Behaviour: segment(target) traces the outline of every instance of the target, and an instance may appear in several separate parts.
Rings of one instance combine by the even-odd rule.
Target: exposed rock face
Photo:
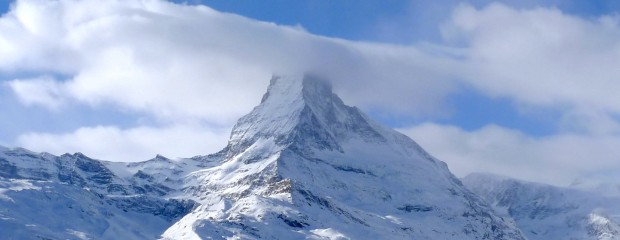
[[[82,233],[95,238],[111,238],[111,229],[128,239],[162,234],[167,239],[231,238],[254,239],[483,239],[525,239],[517,228],[494,213],[492,209],[468,190],[449,171],[444,163],[433,158],[412,140],[396,131],[380,126],[356,108],[347,106],[332,92],[329,83],[308,75],[296,77],[274,77],[260,105],[239,120],[232,131],[228,146],[217,154],[177,160],[170,160],[160,156],[142,163],[116,163],[97,161],[78,154],[58,157],[21,151],[24,156],[9,156],[13,150],[2,150],[0,157],[0,175],[7,191],[0,193],[0,210],[9,209],[26,204],[27,200],[15,200],[26,194],[42,195],[41,189],[48,189],[62,199],[89,198],[79,208],[95,209],[89,218],[97,220],[78,229],[61,226],[45,226],[46,230],[36,234],[50,238],[64,238]],[[0,213],[0,225],[24,225],[33,219],[17,220],[14,216],[24,209]],[[136,222],[134,228],[130,230],[115,225],[121,216]],[[62,194],[59,189],[71,189],[71,195]],[[11,236],[26,236],[21,232],[13,232]],[[133,231],[133,236],[123,231]]]

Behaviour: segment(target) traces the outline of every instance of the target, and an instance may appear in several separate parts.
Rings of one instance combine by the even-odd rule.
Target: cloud
[[[70,133],[61,134],[39,133],[27,133],[20,136],[18,142],[20,146],[37,151],[43,151],[55,154],[62,154],[68,152],[81,152],[86,153],[91,157],[106,160],[131,162],[142,161],[152,158],[158,153],[164,153],[170,158],[182,157],[193,157],[187,153],[213,153],[220,150],[225,146],[229,133],[229,128],[215,129],[197,125],[174,125],[160,128],[152,127],[139,127],[127,129],[123,129],[113,126],[82,127]]]
[[[64,103],[64,93],[61,84],[50,77],[45,76],[40,78],[30,79],[18,79],[10,81],[6,83],[19,98],[22,103],[28,106],[35,105],[41,105],[50,109],[58,110]]]
[[[477,9],[469,5],[461,5],[455,8],[450,19],[442,27],[445,44],[456,48],[460,54],[458,67],[464,84],[471,86],[483,95],[510,99],[524,115],[531,108],[561,113],[556,122],[558,132],[547,136],[534,137],[521,130],[507,128],[492,124],[473,131],[466,131],[457,126],[427,123],[401,130],[416,140],[432,154],[447,162],[451,170],[461,177],[472,172],[486,171],[528,180],[567,185],[577,178],[596,176],[602,173],[620,169],[619,156],[620,134],[620,96],[615,89],[620,89],[620,70],[615,63],[620,62],[620,15],[608,15],[586,19],[566,14],[556,8],[512,8],[502,4],[491,4],[483,8]]]
[[[197,118],[224,125],[228,125],[258,102],[272,73],[316,72],[330,79],[338,79],[337,87],[344,97],[359,105],[409,114],[435,114],[443,96],[455,88],[444,72],[436,71],[449,63],[414,47],[402,47],[346,41],[312,35],[297,27],[279,26],[271,23],[259,22],[235,15],[217,12],[204,6],[189,6],[154,0],[110,1],[66,1],[22,0],[17,2],[10,12],[2,17],[0,29],[0,53],[4,55],[0,68],[6,71],[44,71],[61,72],[69,77],[60,84],[67,97],[89,105],[112,104],[135,111],[144,112],[166,120]]]
[[[620,15],[608,15],[590,19],[586,19],[566,14],[555,8],[516,9],[500,4],[493,4],[481,9],[476,9],[468,5],[461,5],[454,10],[452,17],[443,27],[444,36],[448,42],[462,46],[464,54],[462,61],[463,77],[467,78],[466,82],[485,94],[490,96],[507,97],[520,104],[538,107],[549,107],[563,109],[572,112],[583,110],[605,113],[620,113],[620,96],[615,89],[620,89],[620,70],[616,63],[620,62]],[[583,113],[584,116],[593,114]]]
[[[451,18],[442,29],[447,44],[454,46],[462,53],[459,66],[465,83],[486,96],[508,98],[526,115],[529,108],[545,109],[559,112],[561,116],[555,123],[559,132],[547,136],[533,137],[520,130],[511,129],[492,124],[473,131],[467,131],[457,126],[428,123],[400,130],[417,141],[432,154],[446,162],[454,173],[460,176],[473,172],[490,172],[522,179],[562,185],[567,185],[577,178],[588,178],[619,169],[620,124],[617,117],[620,112],[620,97],[615,89],[620,89],[620,70],[615,63],[620,62],[620,18],[616,15],[587,19],[571,16],[553,8],[517,9],[500,4],[492,4],[480,10],[468,5],[461,5],[454,10]],[[613,181],[620,181],[617,176]]]
[[[272,73],[290,73],[313,71],[335,80],[336,90],[350,103],[379,111],[417,116],[444,116],[449,111],[443,103],[446,96],[458,90],[459,84],[469,85],[486,95],[508,97],[518,103],[536,107],[568,108],[572,111],[591,109],[604,113],[620,113],[620,100],[615,91],[620,70],[614,63],[620,61],[620,29],[618,16],[604,16],[594,19],[585,19],[565,14],[554,8],[515,9],[501,4],[492,4],[479,10],[467,4],[456,8],[442,29],[445,42],[441,45],[417,44],[402,46],[348,41],[312,35],[297,27],[280,26],[215,11],[207,7],[183,5],[154,0],[110,1],[62,1],[22,0],[0,20],[0,53],[4,55],[0,68],[6,71],[48,71],[64,73],[68,76],[59,87],[72,99],[95,106],[108,103],[168,120],[197,118],[223,125],[229,125],[258,101]]]
[[[62,10],[59,3],[55,1],[46,1],[28,2],[18,1],[12,4],[10,12],[3,15],[0,19],[0,55],[3,56],[0,60],[0,71],[31,70],[45,70],[66,72],[75,69],[79,67],[74,51],[71,51],[70,47],[62,41],[64,31],[58,31],[64,28],[61,21],[58,21]]]
[[[489,125],[474,131],[466,131],[456,126],[428,123],[413,127],[399,130],[414,139],[426,150],[439,159],[446,162],[452,172],[461,177],[473,172],[490,172],[526,180],[543,182],[566,186],[577,178],[585,177],[613,169],[620,169],[620,163],[617,159],[620,155],[620,136],[600,136],[569,134],[561,134],[543,137],[531,137],[519,131],[494,125]],[[620,177],[616,177],[615,181],[620,181]]]

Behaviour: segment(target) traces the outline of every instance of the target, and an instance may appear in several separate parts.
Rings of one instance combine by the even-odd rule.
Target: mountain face
[[[559,239],[573,239],[586,240],[590,239],[607,240],[620,240],[620,197],[611,195],[588,192],[571,188],[565,188],[535,183],[526,182],[488,174],[471,174],[463,179],[463,183],[474,192],[486,200],[500,214],[507,218],[512,218],[528,239],[534,240]]]
[[[3,238],[28,238],[34,236],[51,239],[82,238],[108,238],[139,239],[159,237],[166,239],[477,239],[526,239],[513,223],[498,215],[482,200],[467,189],[449,171],[444,163],[433,158],[412,140],[396,131],[380,126],[356,108],[347,106],[333,93],[329,84],[312,76],[300,77],[274,77],[260,105],[239,120],[233,129],[228,145],[218,153],[186,159],[172,160],[159,156],[149,161],[134,163],[118,163],[93,160],[81,154],[54,156],[46,153],[38,154],[21,149],[0,149],[0,228],[12,230],[0,233]],[[69,221],[53,220],[60,216]]]

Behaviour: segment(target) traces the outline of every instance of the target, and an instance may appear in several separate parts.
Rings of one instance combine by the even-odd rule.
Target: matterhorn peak
[[[258,106],[239,120],[233,129],[228,146],[222,151],[220,165],[194,172],[186,181],[192,185],[184,190],[196,197],[201,205],[166,231],[165,237],[182,238],[178,233],[193,227],[196,233],[229,233],[242,238],[289,239],[302,239],[312,236],[320,238],[322,232],[360,239],[523,239],[522,235],[508,223],[493,214],[492,210],[467,190],[449,171],[444,163],[433,158],[412,140],[400,133],[376,123],[358,109],[346,105],[333,92],[329,82],[315,76],[307,74],[302,76],[276,76],[272,78],[267,92]],[[241,230],[229,226],[240,226]]]
[[[362,139],[380,141],[384,140],[380,133],[375,129],[366,116],[356,108],[345,105],[339,97],[333,94],[331,84],[322,78],[309,74],[298,76],[274,76],[271,80],[267,93],[263,97],[260,105],[253,109],[251,113],[241,118],[233,129],[228,148],[234,154],[242,151],[260,139],[273,141],[277,146],[294,145],[301,148],[311,147],[338,151],[342,151],[341,147],[338,142],[348,138],[356,136]]]
[[[317,75],[307,74],[301,75],[276,75],[272,76],[268,89],[261,102],[262,103],[269,99],[269,96],[274,95],[278,96],[281,98],[274,101],[280,101],[284,98],[288,98],[288,100],[293,100],[297,99],[309,102],[315,101],[319,98],[325,98],[322,100],[328,100],[333,96],[331,83],[323,78],[322,78]]]

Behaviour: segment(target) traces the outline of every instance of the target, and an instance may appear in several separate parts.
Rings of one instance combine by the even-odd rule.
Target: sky
[[[408,135],[434,156],[447,163],[451,171],[460,177],[472,172],[487,172],[557,185],[569,185],[578,178],[620,182],[620,61],[620,2],[611,0],[525,1],[393,1],[389,4],[372,1],[252,1],[192,0],[188,1],[132,0],[122,1],[20,0],[0,2],[0,145],[54,153],[81,152],[96,158],[113,161],[143,161],[160,154],[173,158],[209,154],[224,148],[234,121],[258,104],[272,74],[318,73],[331,81],[336,92],[350,105],[359,106],[373,118]]]

